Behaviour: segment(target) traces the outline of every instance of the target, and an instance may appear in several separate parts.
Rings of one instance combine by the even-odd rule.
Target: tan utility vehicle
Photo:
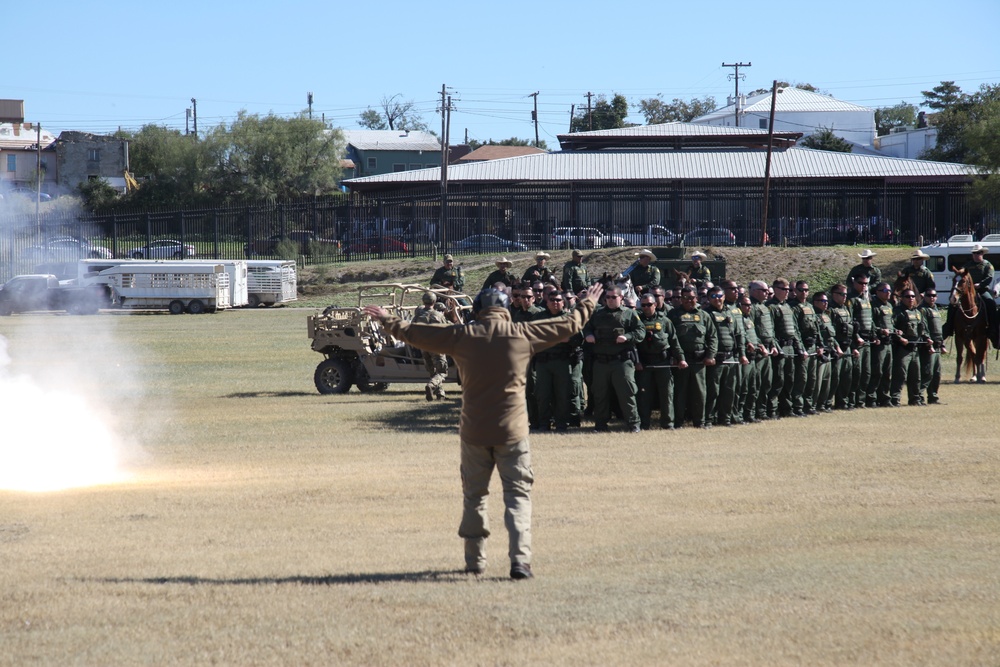
[[[406,320],[411,319],[415,309],[421,305],[421,297],[424,292],[432,292],[447,305],[452,298],[461,319],[466,319],[471,312],[471,300],[467,295],[451,290],[408,284],[390,283],[363,286],[359,290],[357,307],[328,307],[322,313],[308,317],[308,333],[313,350],[324,355],[314,374],[315,387],[322,394],[346,393],[353,384],[362,392],[383,392],[390,383],[427,383],[428,377],[421,351],[392,337],[377,320],[372,320],[360,310],[364,306],[375,302]],[[450,363],[447,381],[458,382],[457,369]]]

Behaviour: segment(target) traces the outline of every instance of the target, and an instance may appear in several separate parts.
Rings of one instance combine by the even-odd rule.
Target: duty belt
[[[608,363],[616,361],[625,361],[630,358],[628,350],[615,354],[605,354],[595,353],[593,356],[594,360],[604,363]]]

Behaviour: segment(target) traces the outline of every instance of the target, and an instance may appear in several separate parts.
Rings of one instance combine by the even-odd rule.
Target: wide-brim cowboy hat
[[[970,252],[974,254],[979,253],[987,254],[989,251],[989,249],[977,243],[972,248]]]
[[[869,249],[865,249],[860,253],[858,253],[858,257],[863,258],[861,259],[876,257],[876,253]]]
[[[924,260],[929,259],[929,256],[918,249],[914,250],[910,257],[911,260],[920,259]]]
[[[708,255],[700,251],[696,251],[691,255],[692,259],[696,258],[707,259]]]
[[[540,252],[535,255],[536,260],[537,259],[546,259],[546,260],[551,258],[551,255],[545,252]]]
[[[513,262],[505,257],[503,257],[495,261],[495,263],[498,268],[504,266],[512,266]]]
[[[647,249],[643,249],[638,252],[634,253],[637,256],[643,256],[648,257],[655,260],[656,258],[655,254],[651,250]]]

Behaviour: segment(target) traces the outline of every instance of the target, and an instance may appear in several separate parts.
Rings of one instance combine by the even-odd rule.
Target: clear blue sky
[[[470,139],[534,138],[531,92],[539,91],[540,137],[557,149],[556,134],[567,132],[571,105],[586,106],[585,93],[624,94],[632,104],[661,93],[666,99],[713,96],[721,107],[734,86],[721,62],[751,62],[740,91],[769,87],[773,79],[810,83],[837,98],[871,107],[922,101],[920,91],[953,79],[967,92],[1000,80],[1000,0],[811,3],[802,1],[685,3],[641,0],[628,3],[539,1],[320,2],[204,1],[49,0],[34,5],[7,0],[4,9],[6,66],[0,80],[0,98],[24,99],[26,118],[52,131],[79,130],[101,133],[153,123],[185,129],[185,110],[196,97],[199,130],[232,120],[238,111],[292,115],[306,108],[306,93],[314,93],[313,114],[344,128],[356,128],[359,113],[391,94],[414,101],[430,128],[441,131],[436,110],[442,83],[453,93],[452,142]],[[636,110],[630,120],[644,122]]]

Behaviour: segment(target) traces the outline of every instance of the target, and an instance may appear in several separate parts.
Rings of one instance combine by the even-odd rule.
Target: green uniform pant
[[[871,344],[865,344],[859,348],[859,357],[854,360],[852,366],[852,386],[850,407],[865,407],[868,402],[868,389],[871,379],[873,351]]]
[[[891,344],[886,343],[873,347],[871,351],[871,374],[867,391],[867,402],[879,406],[884,406],[889,404],[891,400],[890,393],[893,364]]]
[[[653,408],[658,408],[660,426],[665,427],[674,423],[674,393],[672,368],[648,368],[637,372],[636,376],[638,389],[638,410],[641,428],[646,429],[650,427]]]
[[[932,352],[928,350],[921,350],[920,354],[921,360],[921,377],[920,388],[922,394],[926,393],[927,402],[938,402],[938,394],[941,378],[941,354],[938,352]]]
[[[792,392],[795,380],[795,354],[792,346],[786,346],[781,349],[783,356],[772,357],[772,385],[770,391],[770,414],[783,416],[791,414],[793,408],[792,399]]]
[[[762,372],[765,366],[769,366],[769,360],[766,356],[760,359],[751,360],[748,365],[741,367],[741,373],[743,377],[740,393],[737,398],[741,418],[745,422],[749,422],[757,416],[757,405],[761,386]]]
[[[706,399],[705,418],[708,423],[726,425],[731,424],[731,414],[739,379],[739,366],[719,360],[715,366],[708,367],[706,371]]]
[[[921,402],[921,365],[916,346],[912,346],[908,349],[901,345],[895,345],[893,352],[893,366],[890,392],[891,400],[895,405],[900,403],[903,386],[907,386],[908,404],[915,404]]]
[[[636,387],[634,363],[630,360],[622,360],[600,361],[595,359],[593,366],[593,377],[591,387],[593,397],[594,419],[597,426],[605,426],[611,419],[611,401],[616,395],[624,419],[629,426],[638,426],[640,422],[636,402],[637,385]]]
[[[802,413],[816,409],[814,403],[816,384],[816,370],[817,360],[814,347],[806,350],[812,356],[804,357],[796,354],[794,364],[794,376],[791,399],[793,413]]]
[[[815,361],[815,387],[813,395],[813,409],[818,411],[828,409],[831,398],[831,383],[832,367],[835,362],[831,361],[822,362],[814,357],[810,359]]]
[[[535,379],[534,395],[537,402],[538,426],[543,429],[548,428],[549,423],[553,421],[557,429],[564,429],[568,426],[572,410],[572,372],[569,360],[568,359],[553,359],[534,363]]]
[[[526,438],[513,444],[501,446],[481,446],[461,440],[461,475],[463,490],[463,512],[458,535],[466,539],[465,550],[466,566],[470,568],[484,568],[486,561],[485,540],[490,534],[487,500],[491,476],[495,466],[501,479],[505,509],[504,518],[509,538],[509,556],[512,563],[531,564],[531,503],[530,494],[533,482],[529,440]]]
[[[584,364],[582,360],[571,363],[571,406],[570,425],[575,426],[580,426],[586,407],[585,402],[583,372]]]
[[[766,419],[770,411],[770,393],[773,383],[773,358],[769,355],[756,362],[759,370],[758,375],[758,387],[754,408],[758,419]]]
[[[694,426],[703,426],[705,422],[706,380],[706,370],[704,365],[699,363],[684,369],[674,369],[674,426],[680,428],[686,420],[690,420]]]
[[[833,399],[834,407],[838,409],[843,409],[853,406],[851,393],[852,389],[854,358],[849,351],[831,363],[831,383],[830,394]],[[849,350],[849,346],[846,346],[842,349]]]

